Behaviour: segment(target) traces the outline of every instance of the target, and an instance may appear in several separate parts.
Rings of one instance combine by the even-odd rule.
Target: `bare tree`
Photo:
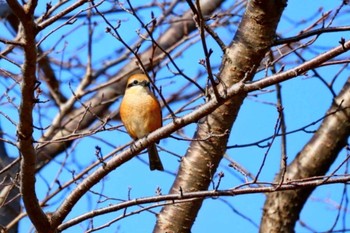
[[[347,230],[346,217],[340,218],[347,215],[348,201],[347,185],[349,181],[350,85],[347,52],[350,48],[350,43],[340,33],[349,31],[350,26],[343,23],[348,11],[346,0],[333,5],[334,9],[327,11],[316,7],[309,18],[289,17],[287,1],[176,1],[152,1],[141,3],[114,1],[55,1],[49,2],[8,0],[0,2],[0,16],[3,20],[0,55],[1,95],[0,117],[3,129],[0,139],[0,217],[1,232],[19,232],[18,224],[29,219],[36,232],[76,231],[78,225],[88,232],[106,229],[110,232],[114,224],[133,215],[147,211],[157,217],[153,232],[190,232],[205,200],[212,197],[215,202],[222,201],[230,207],[233,196],[259,193],[267,197],[263,207],[260,225],[250,216],[232,207],[235,214],[262,232],[294,232],[299,221],[301,227],[312,228],[300,214],[313,191],[320,186],[330,188],[335,184],[342,184],[343,191],[334,222],[330,221],[331,227],[322,231]],[[120,122],[118,110],[128,76],[136,73],[145,73],[151,78],[153,90],[161,101],[163,109],[164,126],[142,139],[131,142]],[[159,147],[166,172],[152,172],[139,169],[143,156],[138,156],[146,147],[161,140]],[[301,93],[289,93],[293,80],[314,95],[314,103],[321,115],[313,116],[313,109],[301,108],[290,112],[290,106]],[[142,186],[142,192],[134,192],[133,179],[136,175],[143,185],[151,180],[162,184],[157,188]],[[259,147],[258,157],[245,158],[239,151],[242,147],[253,153]],[[242,109],[252,104],[257,107],[246,118]],[[295,124],[305,111],[311,114],[302,125]],[[249,123],[239,132],[234,129],[240,122],[240,117]],[[289,33],[285,31],[284,20],[293,26]],[[266,106],[271,117],[262,117]],[[324,38],[339,36],[327,43]],[[304,147],[298,151],[297,143],[303,143]],[[270,165],[272,156],[278,165]],[[126,188],[120,183],[127,183],[131,188]],[[173,181],[169,192],[162,187],[169,187]],[[265,123],[266,128],[256,128]],[[155,190],[156,195],[146,194]],[[242,143],[242,138],[250,143]]]

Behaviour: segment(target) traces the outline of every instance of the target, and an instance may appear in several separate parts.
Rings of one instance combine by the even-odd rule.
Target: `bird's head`
[[[148,78],[145,74],[135,74],[131,76],[130,76],[127,82],[127,84],[126,88],[129,89],[136,86],[146,87],[150,88],[149,87],[150,82]]]

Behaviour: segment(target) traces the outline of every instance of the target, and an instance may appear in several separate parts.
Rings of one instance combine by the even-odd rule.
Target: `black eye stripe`
[[[127,88],[131,88],[130,87],[139,85],[142,86],[148,86],[148,88],[150,83],[149,82],[145,80],[141,81],[134,79],[136,80],[134,80],[127,85]]]
[[[128,87],[128,88],[139,84],[138,80],[133,80],[133,81],[129,83],[127,87]]]

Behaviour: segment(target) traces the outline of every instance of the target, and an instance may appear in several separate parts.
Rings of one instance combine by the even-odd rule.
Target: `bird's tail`
[[[153,144],[148,147],[149,161],[150,170],[158,170],[163,171],[164,169],[161,161],[155,144]]]

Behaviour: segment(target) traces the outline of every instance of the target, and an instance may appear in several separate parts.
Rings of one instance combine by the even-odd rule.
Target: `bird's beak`
[[[147,80],[142,80],[144,81],[140,82],[141,85],[145,87],[149,87],[150,86],[150,82]]]

